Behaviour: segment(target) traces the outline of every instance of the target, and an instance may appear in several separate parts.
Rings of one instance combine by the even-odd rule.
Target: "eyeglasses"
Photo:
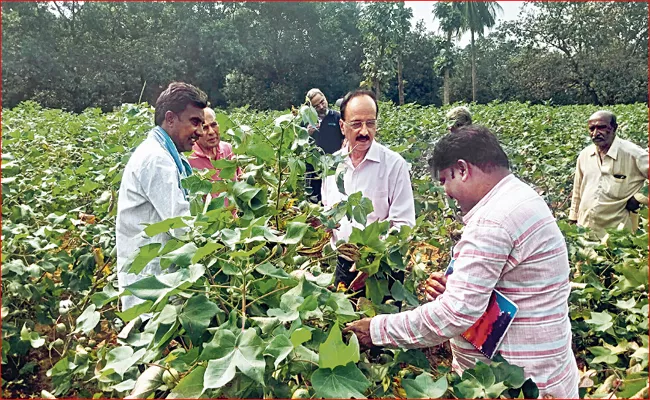
[[[376,129],[378,121],[376,120],[369,120],[367,121],[355,121],[349,122],[343,121],[345,125],[346,125],[353,129],[354,130],[359,130],[365,125],[367,129],[372,130]]]

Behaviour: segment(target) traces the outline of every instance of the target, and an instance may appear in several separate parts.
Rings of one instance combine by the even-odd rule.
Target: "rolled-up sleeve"
[[[454,272],[448,278],[445,292],[435,300],[408,311],[397,314],[376,316],[371,321],[370,328],[373,344],[383,346],[396,346],[404,348],[431,347],[458,336],[472,326],[485,311],[494,288],[513,249],[513,240],[504,228],[489,221],[481,221],[464,233],[463,237],[456,246]]]
[[[394,182],[391,182],[391,186],[389,202],[389,214],[387,220],[391,221],[391,226],[398,228],[403,225],[407,225],[411,227],[415,227],[415,215],[414,200],[408,166],[405,161],[399,163],[397,172],[394,176]]]

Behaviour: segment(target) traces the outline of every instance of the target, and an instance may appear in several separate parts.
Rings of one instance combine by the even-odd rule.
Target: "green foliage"
[[[413,307],[420,302],[416,289],[429,272],[446,263],[454,231],[461,227],[452,204],[427,174],[424,161],[433,141],[445,131],[444,109],[407,105],[399,108],[380,103],[382,123],[377,139],[399,152],[410,164],[418,218],[415,228],[389,232],[388,223],[366,223],[373,206],[358,193],[328,212],[305,201],[303,185],[304,163],[315,151],[300,125],[303,117],[237,109],[224,120],[223,139],[232,143],[237,156],[229,168],[243,168],[241,180],[218,182],[221,197],[205,203],[203,185],[207,178],[197,174],[183,182],[200,205],[190,217],[172,219],[146,227],[149,235],[185,227],[189,230],[163,247],[147,246],[134,255],[127,268],[140,271],[152,257],[162,257],[165,273],[128,286],[127,291],[145,302],[129,310],[118,313],[115,284],[115,212],[120,176],[130,153],[152,125],[152,109],[144,105],[126,105],[107,115],[91,108],[78,116],[27,102],[3,112],[3,233],[2,250],[3,388],[38,396],[28,384],[37,376],[47,380],[49,392],[62,397],[122,397],[128,395],[180,398],[195,397],[279,397],[304,396],[343,397],[518,397],[536,397],[536,387],[519,368],[499,359],[479,365],[460,376],[431,366],[421,351],[386,350],[378,357],[360,351],[355,337],[341,336],[340,325],[364,316],[396,311],[395,300]],[[574,283],[569,306],[577,359],[590,369],[583,374],[584,395],[634,395],[647,379],[647,232],[644,227],[634,234],[612,231],[601,243],[590,240],[589,233],[566,223],[575,157],[586,144],[584,121],[596,108],[591,106],[556,107],[496,103],[472,108],[475,120],[491,127],[505,146],[515,173],[542,193],[554,213],[567,240]],[[358,268],[369,273],[366,301],[356,310],[348,299],[349,293],[329,291],[335,259],[327,233],[344,215],[367,226],[354,230],[349,242],[359,251]],[[612,107],[621,122],[619,134],[640,144],[646,139],[647,111],[644,104]],[[440,249],[438,262],[421,261],[413,252],[423,242]],[[341,158],[323,157],[320,174],[332,174]],[[407,270],[405,282],[388,288],[389,273],[395,270]],[[611,375],[624,384],[607,387]],[[152,316],[144,324],[139,317],[146,313]]]

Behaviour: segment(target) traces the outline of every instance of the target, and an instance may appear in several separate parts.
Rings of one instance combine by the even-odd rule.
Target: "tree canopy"
[[[596,104],[627,103],[647,100],[648,11],[646,3],[600,2],[596,3],[546,2],[526,3],[517,21],[497,24],[489,35],[475,39],[475,96],[472,92],[472,51],[458,45],[456,35],[470,26],[462,21],[463,12],[442,1],[426,19],[440,21],[441,31],[428,33],[423,24],[410,25],[412,11],[404,3],[304,2],[175,3],[171,2],[69,2],[2,3],[3,106],[10,107],[30,98],[45,106],[79,112],[91,106],[109,110],[125,102],[147,101],[151,104],[171,80],[189,81],[207,92],[213,105],[224,108],[248,105],[257,109],[283,109],[303,102],[306,91],[318,86],[332,101],[364,83],[392,102],[440,105],[444,102],[461,102],[518,101],[563,104],[591,103]],[[443,77],[447,78],[447,96],[443,96]]]

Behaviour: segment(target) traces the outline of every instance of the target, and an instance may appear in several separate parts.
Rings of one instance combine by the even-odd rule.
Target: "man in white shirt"
[[[125,168],[119,191],[116,228],[118,285],[121,292],[126,287],[148,276],[162,274],[159,258],[155,258],[138,274],[129,273],[123,269],[128,260],[144,245],[158,242],[162,247],[170,238],[170,234],[164,233],[149,238],[144,232],[146,225],[156,223],[172,217],[190,215],[189,206],[185,191],[181,186],[181,179],[190,175],[192,171],[188,161],[181,153],[191,150],[194,143],[203,133],[204,109],[207,105],[207,95],[195,86],[180,82],[173,82],[158,97],[155,107],[155,122],[157,126],[149,132],[146,139],[135,149]],[[133,296],[122,296],[122,310],[127,309],[144,301]]]
[[[341,119],[339,123],[348,144],[347,148],[341,149],[349,154],[337,168],[337,174],[327,177],[323,184],[323,203],[326,208],[330,208],[335,204],[346,199],[348,195],[361,191],[363,195],[371,200],[374,209],[367,219],[367,223],[388,220],[393,228],[398,228],[403,225],[415,226],[415,211],[408,164],[399,154],[374,141],[377,130],[378,107],[374,93],[366,90],[357,90],[347,94],[341,104]],[[344,283],[347,289],[358,274],[352,269],[352,262],[339,256],[335,276],[335,284]],[[333,244],[340,240],[347,241],[354,227],[363,228],[358,224],[345,218],[340,223],[340,227],[333,232]],[[339,192],[336,182],[336,176],[343,172],[345,194]]]
[[[641,204],[648,205],[648,198],[639,192],[648,178],[648,152],[635,144],[617,137],[616,133],[618,125],[614,114],[608,111],[598,111],[589,118],[588,127],[593,143],[582,151],[577,160],[569,219],[580,226],[591,228],[598,237],[604,236],[606,228],[622,227],[634,232],[638,226],[638,210]]]

